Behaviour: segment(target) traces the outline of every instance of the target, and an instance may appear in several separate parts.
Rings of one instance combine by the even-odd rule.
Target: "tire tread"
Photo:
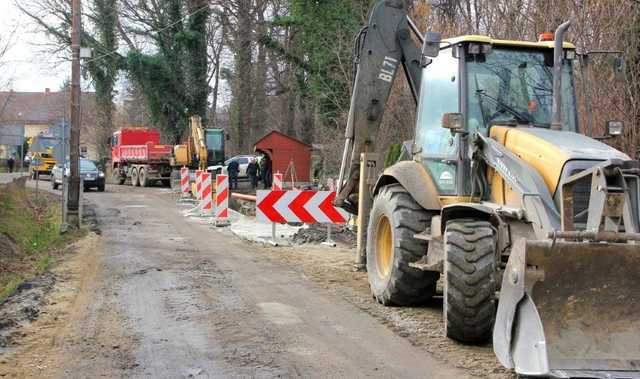
[[[483,221],[462,219],[449,221],[446,228],[445,245],[446,272],[445,277],[445,303],[446,333],[448,337],[467,343],[481,343],[487,341],[491,336],[495,315],[496,303],[495,294],[496,288],[495,273],[496,269],[495,254],[496,243],[494,229],[489,222]]]
[[[391,185],[382,189],[376,199],[386,202],[391,206],[393,216],[389,219],[395,234],[394,243],[394,254],[400,254],[400,259],[395,259],[390,279],[384,289],[376,293],[372,285],[373,297],[383,305],[411,305],[422,304],[432,298],[436,289],[436,283],[439,278],[439,273],[424,271],[410,267],[409,263],[419,260],[427,252],[427,242],[413,238],[416,233],[423,232],[427,227],[431,215],[419,205],[401,185]],[[371,247],[367,246],[368,254],[369,281],[376,280],[377,273],[372,273],[370,267],[372,265],[369,251]],[[369,233],[375,233],[370,225]]]

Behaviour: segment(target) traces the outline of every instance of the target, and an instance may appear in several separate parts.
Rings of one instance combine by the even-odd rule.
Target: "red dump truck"
[[[165,185],[169,185],[172,168],[170,164],[172,156],[173,145],[160,145],[160,133],[156,130],[144,128],[124,128],[115,132],[111,138],[111,169],[113,182],[123,184],[129,179],[132,186],[141,186],[146,187],[155,182],[161,181]]]

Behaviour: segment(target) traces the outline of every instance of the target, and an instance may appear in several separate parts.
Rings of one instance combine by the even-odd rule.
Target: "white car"
[[[226,169],[231,161],[237,161],[239,165],[239,171],[238,178],[247,178],[247,168],[251,158],[254,158],[255,162],[259,162],[259,157],[251,155],[237,155],[225,161],[224,165]]]

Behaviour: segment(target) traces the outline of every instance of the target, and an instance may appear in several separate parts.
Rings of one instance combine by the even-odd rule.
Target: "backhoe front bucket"
[[[622,243],[551,241],[526,241],[522,238],[514,246],[504,274],[494,332],[494,350],[502,364],[522,375],[589,378],[640,378],[640,245],[633,242]]]

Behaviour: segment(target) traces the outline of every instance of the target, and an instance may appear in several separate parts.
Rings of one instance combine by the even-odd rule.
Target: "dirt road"
[[[24,337],[15,350],[0,356],[0,377],[155,377],[380,377],[465,378],[475,372],[455,368],[461,364],[444,361],[401,335],[336,291],[328,291],[320,275],[311,279],[303,264],[290,256],[291,250],[277,252],[247,243],[225,232],[213,230],[209,226],[185,219],[171,197],[158,188],[109,187],[106,193],[88,193],[100,232],[77,245],[75,255],[53,270],[58,280],[36,322],[24,328]]]

